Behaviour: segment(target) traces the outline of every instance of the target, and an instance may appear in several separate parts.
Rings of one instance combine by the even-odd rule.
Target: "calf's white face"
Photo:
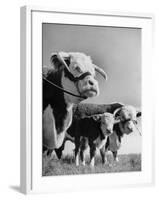
[[[109,113],[105,113],[101,114],[94,116],[94,119],[100,121],[100,126],[103,136],[104,136],[102,140],[100,135],[99,137],[98,135],[98,137],[95,142],[96,143],[96,147],[99,149],[101,149],[105,144],[107,140],[107,137],[111,135],[113,133],[113,129],[114,123],[115,122],[113,114]]]
[[[101,117],[101,128],[103,133],[107,136],[108,136],[113,133],[113,128],[115,120],[114,122],[114,116],[110,113],[104,113]]]
[[[121,129],[123,133],[128,134],[132,133],[136,128],[135,125],[137,123],[137,119],[136,115],[137,115],[136,109],[132,106],[124,106],[119,110],[118,115],[119,113],[118,119],[119,119],[121,123],[119,124]]]
[[[108,112],[102,114],[96,115],[93,117],[96,121],[100,121],[100,126],[102,131],[105,136],[108,136],[113,133],[113,128],[115,121],[113,114],[109,113],[106,113]]]
[[[126,122],[124,126],[124,131],[126,134],[130,134],[131,133],[135,130],[135,126],[133,122],[131,121],[127,122]]]

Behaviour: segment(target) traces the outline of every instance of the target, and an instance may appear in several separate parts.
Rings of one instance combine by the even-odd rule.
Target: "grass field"
[[[123,155],[119,155],[119,162],[115,163],[112,159],[112,157],[109,153],[108,158],[108,164],[103,165],[100,156],[96,156],[95,162],[95,166],[94,168],[90,167],[88,162],[89,160],[87,157],[86,162],[86,166],[75,166],[75,162],[73,156],[69,155],[65,156],[60,160],[57,159],[55,155],[50,159],[45,156],[43,156],[43,168],[42,175],[45,176],[64,175],[82,174],[99,173],[103,173],[120,172],[137,171],[141,171],[141,154],[133,154]]]

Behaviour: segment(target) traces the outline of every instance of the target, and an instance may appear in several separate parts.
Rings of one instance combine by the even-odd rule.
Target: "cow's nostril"
[[[94,84],[92,80],[90,80],[87,82],[91,85],[95,85]]]

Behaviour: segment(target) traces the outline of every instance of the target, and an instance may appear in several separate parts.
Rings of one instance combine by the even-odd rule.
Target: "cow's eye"
[[[82,73],[82,71],[80,67],[78,66],[77,65],[76,70],[77,72]]]

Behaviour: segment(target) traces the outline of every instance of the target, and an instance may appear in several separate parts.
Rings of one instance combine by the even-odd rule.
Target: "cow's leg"
[[[90,166],[93,167],[94,167],[95,161],[96,149],[96,145],[92,143],[91,145],[90,143]]]
[[[113,154],[114,161],[119,162],[119,160],[117,156],[117,151],[114,151],[112,152]]]
[[[101,156],[102,160],[102,163],[105,164],[107,163],[106,151],[105,146],[101,148],[100,151]]]
[[[80,144],[80,139],[75,139],[75,162],[76,166],[79,166],[79,158]]]
[[[46,150],[45,150],[44,154],[43,154],[46,158],[50,160],[52,155],[53,150],[52,149],[48,149]]]
[[[44,146],[43,147],[43,153],[45,153],[48,149]]]
[[[48,149],[47,154],[48,157],[51,157],[53,150],[52,149]]]
[[[61,159],[63,150],[64,150],[64,142],[63,144],[60,148],[56,149],[55,150],[56,156],[57,154],[58,159]]]
[[[63,149],[64,151],[65,144],[67,140],[66,138],[65,138],[61,147],[57,149],[55,149],[55,152],[59,160],[60,158],[61,160]]]

